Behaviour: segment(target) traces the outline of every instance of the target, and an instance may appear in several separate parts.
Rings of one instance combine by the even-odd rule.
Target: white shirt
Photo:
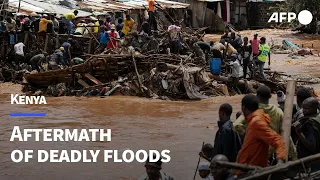
[[[213,175],[212,177],[211,172],[207,177],[202,179],[203,180],[214,180]]]
[[[236,62],[232,62],[229,64],[233,65],[232,68],[232,75],[230,76],[237,78],[241,77],[242,75],[243,77],[243,69],[238,60],[234,61]]]
[[[14,48],[15,54],[19,55],[24,56],[24,53],[23,48],[26,46],[21,42],[16,44],[15,43]]]

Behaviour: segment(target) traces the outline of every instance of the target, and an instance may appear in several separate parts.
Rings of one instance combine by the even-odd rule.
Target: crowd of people
[[[256,95],[249,94],[243,97],[241,104],[241,111],[236,113],[236,120],[232,122],[233,107],[229,104],[222,104],[219,109],[219,113],[218,130],[215,135],[214,144],[204,144],[199,154],[202,159],[199,164],[198,169],[198,173],[201,178],[205,180],[231,180],[236,177],[240,178],[246,176],[246,172],[235,169],[231,169],[221,166],[217,161],[235,162],[241,164],[261,167],[265,167],[284,163],[288,157],[289,162],[319,153],[320,153],[320,111],[319,100],[311,89],[302,87],[297,90],[297,103],[293,106],[292,123],[292,129],[288,154],[285,142],[281,135],[282,131],[283,113],[283,104],[285,97],[284,92],[277,92],[278,105],[272,104],[269,101],[272,96],[270,88],[266,86],[262,86],[258,88]],[[154,163],[147,161],[145,165],[146,169],[146,174],[139,180],[157,180],[159,179],[166,180],[174,179],[162,171],[162,163],[160,159],[159,161]],[[320,163],[315,163],[310,165],[306,165],[307,172],[314,172],[320,170]],[[277,178],[282,179],[281,177],[273,176],[272,179]],[[297,172],[298,174],[298,169],[292,170]]]
[[[93,38],[97,40],[99,45],[95,52],[96,53],[103,52],[106,48],[111,49],[118,48],[118,45],[121,38],[128,35],[134,28],[140,30],[140,33],[145,33],[151,35],[151,33],[156,33],[158,29],[155,14],[157,3],[153,0],[149,0],[149,7],[145,14],[144,20],[139,29],[134,19],[128,14],[123,13],[122,16],[115,19],[109,15],[98,16],[97,18],[92,16],[82,18],[78,16],[79,12],[76,10],[65,14],[61,17],[55,14],[42,14],[32,13],[28,15],[18,14],[9,16],[0,23],[0,31],[7,36],[10,41],[8,44],[11,47],[9,52],[8,59],[9,63],[14,67],[23,63],[29,64],[32,69],[37,71],[50,70],[67,67],[71,65],[83,62],[80,57],[75,57],[72,53],[72,46],[73,42],[71,38],[66,42],[62,43],[60,48],[56,49],[53,54],[49,55],[45,52],[42,51],[37,54],[27,58],[24,51],[26,46],[22,38],[17,35],[23,33],[28,33],[38,41],[45,42],[45,33],[54,34],[67,34]],[[46,61],[48,68],[40,67]],[[116,23],[112,21],[118,21]]]

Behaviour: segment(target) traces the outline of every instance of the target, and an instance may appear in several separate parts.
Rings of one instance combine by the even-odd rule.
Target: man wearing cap
[[[111,26],[111,30],[109,31],[108,32],[109,40],[107,46],[107,48],[114,49],[112,48],[116,48],[118,47],[117,42],[118,40],[119,42],[120,37],[118,32],[116,31],[116,27],[113,23]]]
[[[65,14],[64,15],[63,19],[62,17],[63,24],[64,22],[67,28],[67,33],[70,34],[71,34],[72,29],[72,25],[71,21],[73,21],[76,17],[78,15],[78,11],[76,9],[74,12]]]
[[[69,38],[66,43],[65,41],[62,45],[63,49],[64,47],[63,56],[63,60],[65,65],[69,66],[71,61],[71,48],[72,38]]]
[[[161,171],[162,167],[162,163],[161,158],[156,162],[151,162],[149,158],[148,159],[145,164],[146,172],[144,175],[139,178],[139,180],[172,180],[174,179],[165,173]]]
[[[201,162],[199,165],[198,172],[199,170],[199,176],[204,180],[213,180],[213,177],[210,170],[210,163],[208,162]]]

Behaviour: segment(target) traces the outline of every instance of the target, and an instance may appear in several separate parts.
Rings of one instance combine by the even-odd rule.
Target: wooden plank
[[[103,84],[97,79],[90,74],[88,73],[86,73],[83,75],[93,82],[98,85],[99,85]]]
[[[56,37],[56,43],[55,48],[58,49],[60,45],[59,38],[59,33]]]
[[[292,117],[293,106],[294,100],[295,91],[296,83],[294,80],[289,80],[287,84],[286,93],[286,97],[284,111],[282,127],[282,135],[286,144],[286,148],[287,154],[288,156],[289,149],[290,140],[291,134],[290,136],[291,131]],[[286,162],[288,159],[288,157],[287,155]]]
[[[92,42],[93,44],[92,39],[93,38],[90,38],[88,48],[88,54],[91,54],[92,46]]]
[[[49,37],[50,36],[46,35],[45,43],[44,52],[47,52],[48,43],[49,39]]]
[[[88,88],[89,86],[86,82],[81,79],[80,78],[77,82],[83,86],[84,88]]]

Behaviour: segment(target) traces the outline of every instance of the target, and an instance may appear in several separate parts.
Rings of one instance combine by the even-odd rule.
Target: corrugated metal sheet
[[[78,6],[82,7],[91,8],[96,11],[103,9],[103,11],[124,11],[132,9],[144,9],[148,7],[148,3],[147,0],[120,0],[116,1],[110,0],[87,0],[82,2],[78,2]],[[186,8],[190,5],[189,4],[176,2],[175,1],[161,0],[157,0],[158,3],[164,8]]]
[[[61,15],[74,11],[71,9],[69,9],[59,5],[51,4],[45,2],[41,2],[33,0],[22,0],[21,3],[20,7],[22,11],[28,12],[47,13],[58,13],[56,14]],[[20,3],[16,0],[9,0],[9,7],[14,8],[18,8],[18,4]],[[78,16],[80,17],[84,17],[92,15],[92,13],[84,12],[86,11],[80,11],[79,9],[79,13]]]
[[[248,2],[283,2],[287,0],[285,0],[248,0]]]
[[[117,12],[138,9],[144,9],[148,7],[148,3],[147,0],[119,0],[117,1],[113,0],[84,0],[86,1],[76,2],[79,8],[83,8],[90,9],[94,12],[101,12],[105,13],[114,11]],[[51,0],[50,3],[43,2],[42,0],[21,0],[21,10],[29,12],[41,12],[56,13],[61,15],[72,11],[72,9],[64,7],[60,5],[56,5],[60,2],[57,0]],[[163,8],[188,8],[189,4],[177,2],[166,0],[156,0]],[[9,0],[9,6],[12,8],[18,8],[19,0]],[[93,14],[83,11],[79,11],[78,16],[82,17],[91,15]]]

